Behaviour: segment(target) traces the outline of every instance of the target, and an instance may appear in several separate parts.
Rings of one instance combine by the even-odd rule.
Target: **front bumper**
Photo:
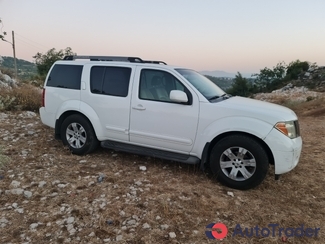
[[[291,139],[275,129],[273,129],[266,138],[265,141],[271,150],[274,158],[275,172],[276,176],[290,171],[296,167],[299,161],[302,149],[302,139],[300,136],[296,138]]]

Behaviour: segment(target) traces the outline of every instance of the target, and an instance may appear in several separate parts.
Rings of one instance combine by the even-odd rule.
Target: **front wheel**
[[[210,155],[210,167],[214,175],[220,183],[232,188],[244,190],[252,188],[260,184],[266,176],[268,170],[269,162],[268,156],[265,150],[258,141],[252,138],[244,135],[231,135],[220,140],[213,148]]]
[[[63,122],[61,126],[61,137],[64,145],[68,146],[72,153],[79,155],[83,155],[89,153],[93,151],[98,147],[99,143],[96,136],[92,126],[88,120],[84,117],[78,114],[74,114],[66,118]]]

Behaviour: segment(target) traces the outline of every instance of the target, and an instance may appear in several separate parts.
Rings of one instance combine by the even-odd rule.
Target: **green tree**
[[[308,70],[310,66],[309,62],[305,61],[301,62],[300,60],[297,60],[290,63],[287,68],[286,75],[285,79],[288,80],[294,80],[298,79],[299,75],[300,75]]]
[[[77,54],[73,53],[71,48],[69,47],[68,47],[64,50],[62,50],[56,51],[55,47],[49,50],[44,54],[38,52],[33,58],[35,59],[35,61],[37,68],[38,74],[43,78],[46,76],[53,63],[58,60],[60,60],[64,58],[64,56],[71,55],[75,55]]]
[[[262,92],[269,92],[279,87],[282,83],[284,77],[286,73],[286,66],[284,62],[280,62],[272,69],[265,67],[266,68],[260,70],[260,73],[251,75],[254,77],[256,77],[255,84],[257,91]]]
[[[235,77],[234,82],[232,86],[228,91],[227,89],[227,93],[234,95],[242,96],[246,97],[250,95],[251,93],[252,88],[251,84],[246,78],[242,77],[241,73],[237,71],[237,75]]]

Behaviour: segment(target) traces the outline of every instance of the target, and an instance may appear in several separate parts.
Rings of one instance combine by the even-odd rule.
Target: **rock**
[[[40,181],[38,185],[39,188],[45,187],[43,186],[46,185],[46,182],[44,181]]]
[[[67,224],[71,224],[74,223],[75,219],[74,217],[69,217],[67,220]]]
[[[176,236],[175,232],[170,232],[169,235],[170,238],[172,239],[176,238]]]
[[[12,207],[16,209],[18,207],[18,203],[14,203],[13,202]]]
[[[0,220],[0,224],[6,224],[10,222],[5,218],[2,217]]]
[[[120,216],[124,217],[122,216],[125,216],[125,212],[123,211],[124,210],[120,211],[119,215],[120,213]]]
[[[92,232],[87,236],[92,237],[96,236],[95,235],[95,234],[96,233]]]
[[[36,223],[32,223],[29,228],[32,230],[35,230],[38,226],[40,224]]]
[[[95,182],[94,181],[90,181],[88,184],[88,186],[91,186],[95,184]]]
[[[146,171],[147,170],[146,166],[141,166],[138,168],[142,171]]]
[[[24,213],[24,209],[22,208],[18,208],[16,209],[15,210],[15,211],[21,214]]]
[[[136,180],[135,185],[139,186],[143,184],[142,183],[141,181],[137,181]]]
[[[19,195],[23,194],[24,190],[20,188],[15,188],[17,189],[12,189],[10,192],[12,193],[10,194]]]
[[[13,180],[9,186],[10,189],[18,188],[19,187],[21,183],[15,180]]]
[[[135,225],[137,223],[136,220],[132,219],[128,221],[127,220],[127,225]]]
[[[150,225],[148,223],[144,223],[142,227],[144,229],[150,229]]]
[[[119,235],[116,237],[116,241],[120,241],[123,240],[123,236],[122,235]]]
[[[64,188],[68,185],[66,184],[58,184],[57,186],[60,188]]]
[[[234,193],[229,191],[228,190],[227,195],[228,195],[232,197],[234,197]]]
[[[160,216],[156,216],[156,220],[160,220],[162,218]]]
[[[165,230],[169,228],[169,225],[165,224],[164,224],[159,227],[163,230]]]
[[[25,197],[28,198],[32,197],[32,192],[28,191],[25,191],[23,192]]]

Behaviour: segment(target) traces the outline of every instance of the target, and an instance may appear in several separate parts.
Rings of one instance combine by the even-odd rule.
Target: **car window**
[[[142,69],[140,77],[139,94],[139,98],[144,100],[148,100],[164,102],[172,102],[169,97],[170,91],[174,90],[178,90],[183,91],[188,95],[189,100],[189,104],[191,104],[192,98],[191,94],[188,90],[176,77],[169,73],[164,71],[151,69]]]
[[[78,89],[80,90],[81,77],[83,66],[81,65],[73,65],[55,64],[51,71],[51,72],[47,80],[47,82],[46,86],[53,87],[72,89]]]
[[[131,72],[131,68],[123,67],[113,67],[99,66],[95,66],[91,68],[90,80],[90,84],[91,92],[97,94],[102,94],[106,95],[126,97],[128,94],[129,85]]]

